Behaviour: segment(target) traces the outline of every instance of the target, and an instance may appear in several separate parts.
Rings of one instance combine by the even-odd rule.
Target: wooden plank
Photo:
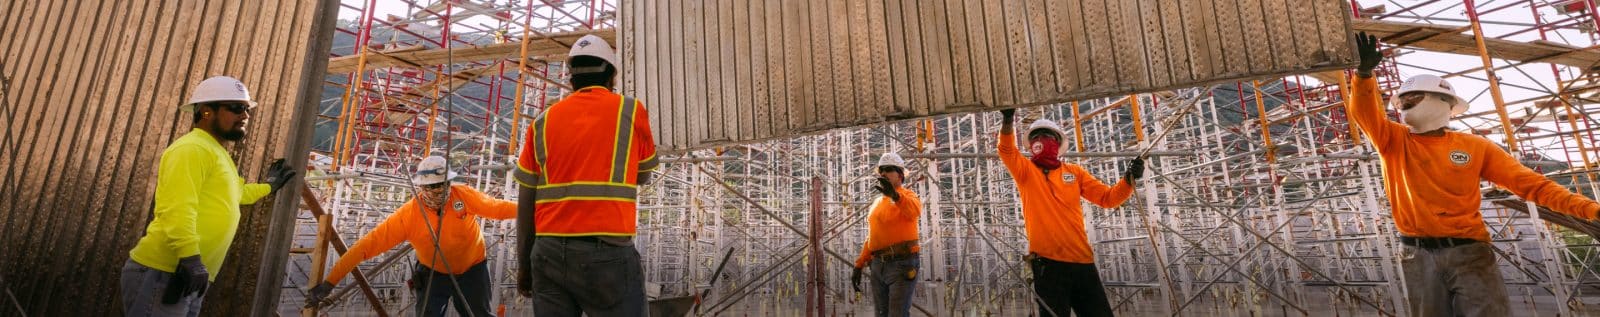
[[[994,100],[995,104],[1012,104],[1016,102],[1016,94],[1011,85],[1014,80],[1010,61],[1015,58],[1022,58],[1009,50],[1009,40],[1004,18],[1005,5],[996,6],[991,4],[984,4],[984,33],[991,35],[988,39],[988,50],[987,55],[993,82]]]
[[[43,106],[31,100],[36,94],[24,93],[23,86],[35,84],[30,80],[23,80],[31,74],[36,74],[34,67],[40,64],[32,60],[42,46],[38,43],[46,35],[43,29],[54,24],[46,23],[50,20],[36,17],[46,17],[53,2],[38,2],[33,6],[28,8],[20,22],[19,33],[15,36],[8,36],[6,41],[10,43],[5,53],[6,71],[3,75],[12,81],[4,97],[14,116],[9,118],[4,140],[12,140],[18,143],[1,143],[6,166],[26,167],[26,161],[31,159],[23,149],[29,139],[23,138],[30,130],[31,122],[37,121],[34,117],[42,113],[35,108]],[[10,192],[19,192],[28,185],[19,174],[27,172],[25,168],[6,168],[0,175],[0,191]],[[18,236],[22,230],[10,230],[0,233],[0,237],[8,243],[7,248],[20,248],[27,247],[20,241],[25,241]],[[28,224],[33,215],[29,213],[9,213],[0,213],[6,223]],[[22,197],[6,199],[5,210],[17,210]]]
[[[643,102],[650,121],[651,132],[659,151],[669,149],[670,139],[665,136],[670,127],[662,116],[664,110],[671,110],[660,107],[671,104],[659,102],[664,94],[661,90],[662,84],[661,71],[662,67],[652,67],[661,63],[662,58],[669,50],[662,48],[661,36],[652,36],[654,30],[664,29],[663,21],[665,13],[660,12],[658,1],[635,1],[636,10],[632,10],[636,20],[630,26],[636,29],[634,36],[627,36],[628,40],[641,43],[640,48],[634,51],[638,56],[638,63],[634,65],[625,65],[626,68],[633,69],[640,72],[642,79],[636,81],[636,86],[632,88],[638,95],[634,97]],[[620,38],[625,34],[619,34]]]
[[[909,63],[907,52],[909,41],[906,35],[904,14],[905,0],[886,0],[884,8],[886,13],[885,20],[887,41],[888,65],[891,71],[889,79],[892,84],[892,98],[891,103],[874,105],[882,110],[878,112],[886,117],[903,111],[908,108],[912,101],[911,93],[910,68],[915,66]]]
[[[1087,63],[1080,63],[1080,65],[1088,65],[1089,77],[1080,79],[1087,84],[1084,85],[1086,92],[1109,90],[1118,85],[1115,53],[1117,41],[1124,41],[1116,39],[1112,36],[1108,19],[1084,19],[1086,33],[1079,33],[1088,35],[1086,40],[1078,40],[1077,43],[1086,43],[1090,57]],[[1093,16],[1104,17],[1110,14],[1107,9],[1106,1],[1118,1],[1116,0],[1086,0],[1082,1],[1084,16]]]
[[[854,100],[857,89],[855,88],[856,72],[851,66],[851,41],[849,27],[851,14],[850,1],[846,0],[827,0],[826,22],[828,51],[832,86],[832,99],[831,104],[833,111],[833,118],[831,127],[843,126],[860,121],[863,116],[858,115],[856,111],[857,105]]]
[[[1318,19],[1313,15],[1316,11],[1314,2],[1284,1],[1288,10],[1287,16],[1293,36],[1291,44],[1300,60],[1295,65],[1306,66],[1313,61],[1324,58],[1320,53],[1322,32],[1321,34]]]
[[[106,152],[109,159],[105,166],[111,171],[106,179],[129,179],[128,186],[107,193],[103,208],[114,210],[131,210],[113,213],[110,223],[116,224],[111,230],[111,248],[122,250],[130,249],[143,230],[149,214],[141,211],[149,209],[150,205],[130,204],[134,195],[142,195],[143,191],[133,194],[135,189],[144,189],[138,183],[145,180],[133,178],[133,174],[140,169],[134,168],[144,130],[148,125],[143,123],[154,111],[148,103],[139,104],[139,100],[147,96],[153,84],[149,79],[155,76],[155,54],[151,51],[154,39],[164,33],[162,29],[154,29],[161,5],[158,1],[149,2],[141,1],[130,7],[130,29],[151,30],[146,32],[127,32],[123,36],[127,43],[118,47],[130,48],[123,52],[128,62],[111,74],[120,78],[115,82],[114,104],[131,105],[138,110],[119,117],[111,128],[114,137],[108,140],[108,144],[115,144],[114,149]]]
[[[1190,57],[1188,69],[1191,77],[1186,80],[1195,80],[1203,78],[1208,78],[1214,75],[1214,67],[1217,63],[1213,48],[1216,40],[1213,36],[1214,20],[1210,10],[1210,1],[1187,1],[1177,0],[1181,5],[1181,18],[1185,42],[1184,47]]]
[[[1084,18],[1070,18],[1084,16],[1083,5],[1085,1],[1077,0],[1061,0],[1052,2],[1047,11],[1048,19],[1051,23],[1050,32],[1054,35],[1053,44],[1058,61],[1057,66],[1057,72],[1060,79],[1057,89],[1066,97],[1072,95],[1088,83],[1086,76],[1093,74],[1089,61],[1091,52],[1086,34],[1086,23]]]
[[[48,156],[53,149],[47,141],[57,140],[61,129],[52,127],[67,125],[62,123],[68,114],[67,107],[42,107],[38,116],[33,116],[31,126],[44,128],[31,129],[22,139],[20,154],[26,157],[19,166],[25,167],[16,177],[21,182],[13,185],[18,187],[9,192],[21,194],[12,202],[27,206],[35,206],[45,198],[40,188],[49,180],[49,166],[51,162]],[[13,80],[14,86],[17,81],[35,81],[21,85],[25,102],[48,104],[47,98],[51,95],[50,89],[56,78],[60,76],[59,69],[63,52],[54,48],[66,46],[71,37],[68,27],[74,18],[76,3],[64,3],[51,7],[52,17],[59,17],[63,19],[47,23],[44,29],[49,34],[39,41],[41,46],[30,60],[31,77],[16,76]],[[44,233],[53,216],[49,210],[31,212],[24,218],[29,225],[21,228],[21,240],[33,240]],[[40,251],[44,246],[33,244],[22,246],[16,261],[20,267],[39,267],[39,263],[47,257]],[[34,302],[40,299],[37,292],[30,292],[17,298],[22,302]],[[35,289],[35,286],[22,289]]]
[[[723,128],[727,122],[724,116],[725,108],[735,106],[721,102],[723,96],[721,70],[724,58],[721,53],[721,27],[717,0],[691,0],[692,3],[700,4],[701,11],[690,17],[702,19],[702,29],[694,35],[700,40],[700,54],[695,54],[703,70],[694,74],[703,74],[703,77],[697,77],[695,81],[703,85],[702,102],[694,103],[703,110],[694,122],[704,124],[706,133],[705,138],[698,138],[690,144],[698,146],[708,141],[724,139],[727,137]]]
[[[1218,27],[1217,34],[1221,40],[1222,61],[1219,65],[1223,65],[1221,76],[1226,77],[1246,75],[1250,70],[1248,64],[1252,61],[1249,56],[1249,48],[1244,44],[1243,39],[1244,26],[1240,23],[1241,9],[1238,3],[1243,0],[1213,0]]]
[[[1137,2],[1107,1],[1108,18],[1114,39],[1115,56],[1118,84],[1124,87],[1147,87],[1150,82],[1149,64],[1145,48],[1148,44],[1138,23]]]
[[[1029,101],[1040,101],[1060,98],[1059,89],[1059,77],[1056,71],[1056,65],[1064,63],[1055,53],[1053,39],[1047,19],[1049,9],[1045,0],[1027,0],[1026,17],[1026,23],[1028,27],[1025,33],[1028,37],[1032,55],[1030,72],[1034,74],[1035,81],[1031,89],[1036,96]]]
[[[1273,64],[1276,70],[1295,67],[1302,62],[1294,43],[1296,41],[1291,33],[1294,29],[1290,21],[1290,14],[1286,0],[1260,0],[1266,31],[1265,35],[1270,35],[1261,39],[1270,42],[1270,54],[1274,57]],[[1307,5],[1302,1],[1294,1],[1302,5]]]
[[[1159,16],[1167,55],[1169,79],[1168,84],[1175,84],[1194,80],[1191,52],[1188,45],[1189,41],[1184,28],[1188,22],[1182,10],[1184,3],[1193,1],[1169,0],[1159,0],[1156,5],[1159,9]]]
[[[1140,64],[1145,66],[1148,81],[1145,85],[1158,87],[1171,85],[1172,79],[1169,60],[1167,54],[1170,50],[1166,43],[1165,33],[1162,26],[1162,16],[1158,7],[1159,3],[1155,1],[1138,1],[1129,4],[1138,10],[1129,10],[1136,13],[1130,21],[1138,25],[1143,30],[1142,34],[1144,45],[1145,63]]]
[[[1343,57],[1342,63],[1354,60],[1353,45],[1353,32],[1349,31],[1351,27],[1351,11],[1349,2],[1337,0],[1317,0],[1313,2],[1317,9],[1318,25],[1323,31],[1320,38],[1324,52],[1331,58],[1336,57]]]
[[[784,57],[779,65],[783,65],[785,78],[784,86],[786,107],[785,114],[786,125],[785,134],[789,134],[802,131],[810,103],[805,103],[804,96],[808,93],[805,89],[805,82],[809,81],[809,72],[805,71],[805,48],[809,46],[808,38],[802,36],[806,29],[802,23],[806,17],[800,3],[792,2],[785,2],[783,8],[784,38],[782,42],[784,46]]]
[[[881,117],[896,101],[891,77],[893,65],[890,60],[889,51],[887,18],[888,15],[886,1],[867,1],[868,12],[867,16],[869,31],[869,43],[873,45],[868,47],[871,63],[874,67],[870,68],[873,101],[865,107],[872,109],[874,117]]]
[[[869,7],[866,1],[848,1],[848,18],[846,35],[848,35],[850,59],[849,69],[852,70],[854,94],[851,96],[849,108],[854,109],[853,113],[859,118],[866,119],[879,117],[879,113],[875,110],[878,105],[873,98],[875,94],[882,93],[871,88],[875,83],[875,70],[884,66],[871,64],[871,58],[875,55],[881,55],[880,52],[875,52],[868,46],[871,42],[870,35],[871,27],[868,21]]]
[[[746,140],[758,138],[755,127],[756,115],[752,85],[757,80],[753,77],[751,64],[752,48],[751,38],[753,33],[760,33],[760,28],[751,23],[750,6],[752,1],[736,1],[728,1],[732,3],[729,13],[734,24],[730,27],[733,40],[733,58],[734,78],[737,84],[734,94],[736,98],[733,102],[737,107],[739,125],[735,140]]]
[[[750,33],[750,51],[747,65],[750,71],[750,90],[753,114],[752,122],[753,132],[751,139],[762,139],[775,136],[772,120],[775,115],[771,111],[773,106],[770,96],[769,88],[772,84],[768,70],[769,42],[767,38],[771,31],[768,18],[768,1],[762,0],[750,1],[749,10],[745,13],[749,18],[749,25],[753,27]]]
[[[969,1],[964,1],[965,11],[968,15],[966,19],[968,44],[973,72],[973,84],[976,100],[985,105],[998,105],[996,94],[993,72],[990,66],[989,48],[992,41],[988,35],[986,19],[987,15],[986,10],[993,9],[982,1]]]
[[[925,40],[923,36],[922,23],[923,18],[921,10],[924,6],[918,1],[902,1],[901,11],[905,40],[905,55],[907,68],[908,90],[908,99],[903,100],[897,108],[897,114],[891,114],[891,118],[915,114],[920,107],[925,107],[929,100],[929,83],[928,72],[929,66],[925,61]]]
[[[785,44],[787,40],[787,22],[784,15],[787,10],[783,1],[779,0],[768,0],[765,5],[766,15],[767,35],[765,39],[767,44],[765,64],[761,67],[767,69],[769,81],[766,86],[769,96],[769,114],[767,126],[771,132],[769,136],[786,135],[790,130],[788,126],[788,120],[790,116],[788,112],[787,79],[787,71],[786,64],[788,51]]]
[[[950,65],[952,73],[952,83],[954,94],[954,104],[975,104],[979,102],[976,95],[973,77],[973,66],[968,38],[968,30],[967,26],[969,22],[964,5],[966,1],[960,0],[945,0],[945,11],[947,15],[945,28],[950,40]]]
[[[1259,39],[1270,38],[1265,24],[1261,23],[1265,18],[1262,11],[1262,0],[1238,0],[1240,17],[1243,28],[1238,30],[1240,36],[1246,38],[1246,50],[1248,54],[1247,63],[1250,75],[1263,73],[1270,69],[1277,57],[1272,54],[1272,48],[1268,42]]]
[[[924,116],[934,113],[944,113],[946,108],[955,103],[955,98],[951,65],[955,63],[951,58],[951,47],[947,17],[948,10],[944,5],[944,1],[922,2],[924,8],[922,29],[926,44],[924,48],[924,62],[927,66],[929,87],[929,101],[925,104],[916,108],[918,116]]]
[[[40,129],[46,138],[36,139],[32,142],[44,146],[34,152],[36,156],[45,159],[33,165],[37,170],[23,190],[25,197],[35,197],[32,214],[46,221],[28,240],[49,242],[39,243],[23,251],[23,267],[47,267],[63,252],[61,230],[52,230],[50,223],[83,223],[74,214],[57,207],[66,195],[46,195],[42,193],[59,193],[59,186],[67,177],[59,177],[72,174],[61,165],[70,157],[65,156],[75,148],[74,144],[63,142],[73,139],[77,131],[81,131],[84,112],[75,107],[51,107],[73,109],[74,111],[63,109]],[[46,71],[40,98],[47,104],[57,105],[68,104],[73,101],[60,99],[65,96],[82,97],[71,89],[79,75],[78,71],[82,69],[87,42],[84,37],[69,36],[77,24],[93,18],[86,6],[92,7],[92,3],[77,2],[69,5],[57,24],[69,27],[55,37],[59,40],[51,49],[55,55],[45,61],[53,63],[55,68]],[[38,288],[23,297],[48,302],[53,287]],[[61,272],[56,270],[35,273],[43,275],[46,280],[62,280]]]
[[[1027,20],[1027,8],[1024,0],[1004,0],[1002,11],[1004,33],[1006,37],[1006,50],[1010,57],[1006,60],[1010,69],[1012,97],[1009,103],[1026,104],[1038,100],[1035,89],[1038,85],[1033,70],[1032,61],[1038,57],[1033,56],[1028,42]]]
[[[672,56],[668,63],[670,67],[669,75],[671,84],[669,90],[672,117],[671,121],[668,125],[672,130],[672,143],[680,147],[686,146],[692,142],[690,118],[690,105],[687,98],[688,82],[691,78],[687,73],[692,70],[687,65],[685,48],[692,47],[686,38],[690,33],[687,26],[689,13],[686,9],[688,3],[679,3],[675,5],[669,5],[670,11],[668,25],[671,29],[670,34],[671,39],[667,40],[671,48]]]

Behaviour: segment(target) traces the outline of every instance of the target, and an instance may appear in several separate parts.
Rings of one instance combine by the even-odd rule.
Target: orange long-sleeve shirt
[[[1407,126],[1387,119],[1375,78],[1353,77],[1353,98],[1346,106],[1351,119],[1367,136],[1381,157],[1385,188],[1391,204],[1395,223],[1402,235],[1414,237],[1452,237],[1489,241],[1490,237],[1480,213],[1481,194],[1479,190],[1479,179],[1486,179],[1528,200],[1560,212],[1586,219],[1594,219],[1600,204],[1573,192],[1525,166],[1497,145],[1479,136],[1451,131],[1442,136],[1425,136],[1410,133]]]
[[[869,227],[868,238],[864,243],[861,253],[854,266],[861,269],[872,259],[871,252],[899,243],[918,239],[918,220],[921,210],[920,198],[913,192],[903,187],[899,187],[895,189],[901,197],[899,202],[895,202],[889,198],[880,196],[878,200],[873,203],[868,219]],[[920,244],[911,248],[912,252],[920,252]]]
[[[1078,165],[1063,163],[1060,167],[1045,173],[1020,153],[1014,133],[1000,133],[999,137],[998,154],[1017,185],[1022,206],[1025,230],[1029,243],[1029,251],[1045,258],[1063,262],[1088,264],[1094,262],[1093,251],[1087,240],[1080,199],[1086,200],[1104,208],[1113,208],[1119,206],[1133,194],[1132,185],[1121,179],[1113,186],[1107,186]]]
[[[352,246],[339,259],[325,278],[328,283],[336,284],[360,263],[382,254],[403,241],[411,243],[421,264],[442,273],[457,274],[465,273],[470,267],[484,260],[486,256],[485,243],[478,217],[501,220],[514,219],[517,214],[517,202],[492,198],[465,185],[452,185],[441,226],[441,216],[434,210],[429,210],[425,213],[415,198],[407,202]],[[435,253],[430,226],[433,232],[439,232],[439,253]],[[444,262],[434,260],[439,256],[449,263],[449,270],[445,269]]]

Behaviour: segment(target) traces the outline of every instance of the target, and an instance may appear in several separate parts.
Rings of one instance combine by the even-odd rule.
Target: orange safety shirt
[[[340,257],[324,280],[335,285],[361,262],[378,256],[404,241],[409,242],[415,250],[417,261],[439,273],[464,274],[470,267],[485,260],[486,254],[485,243],[478,217],[501,220],[514,219],[517,213],[517,202],[492,198],[466,185],[452,185],[442,218],[438,210],[423,209],[416,198],[409,200],[370,232],[361,238]],[[435,231],[439,235],[437,253],[433,244]]]
[[[1000,133],[999,137],[998,153],[1017,185],[1021,201],[1025,230],[1029,243],[1029,251],[1039,256],[1061,262],[1089,264],[1094,262],[1093,251],[1087,240],[1080,199],[1084,199],[1104,208],[1113,208],[1122,204],[1133,192],[1132,186],[1123,179],[1113,186],[1107,186],[1081,167],[1074,164],[1063,163],[1061,167],[1045,172],[1022,155],[1016,144],[1014,133]]]
[[[1449,237],[1491,241],[1480,211],[1480,179],[1486,179],[1528,200],[1556,211],[1585,219],[1595,219],[1600,204],[1573,192],[1526,167],[1491,141],[1472,134],[1448,131],[1442,136],[1428,136],[1412,134],[1407,126],[1387,119],[1375,78],[1353,77],[1353,99],[1346,106],[1352,122],[1360,128],[1372,143],[1381,157],[1385,188],[1391,204],[1395,223],[1402,235],[1413,237]]]
[[[643,103],[632,98],[613,93],[604,87],[593,86],[580,89],[553,105],[530,126],[520,157],[515,178],[520,185],[536,189],[535,231],[537,236],[633,236],[636,231],[637,214],[636,209],[637,184],[648,181],[650,173],[657,168],[655,146],[649,124],[649,117]]]
[[[860,268],[864,267],[872,257],[871,252],[879,250],[902,242],[918,240],[918,219],[921,209],[920,199],[914,192],[900,186],[894,189],[901,197],[899,202],[894,202],[891,198],[880,196],[872,205],[868,220],[869,226],[868,238],[864,243],[861,253],[855,263],[855,267]],[[920,252],[920,245],[911,246],[911,252]]]

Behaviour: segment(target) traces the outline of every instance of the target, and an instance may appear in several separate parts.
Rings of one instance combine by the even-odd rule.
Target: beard
[[[231,141],[238,141],[244,139],[247,135],[246,130],[242,127],[221,127],[219,123],[213,123],[213,131],[220,131],[218,137],[224,140]]]

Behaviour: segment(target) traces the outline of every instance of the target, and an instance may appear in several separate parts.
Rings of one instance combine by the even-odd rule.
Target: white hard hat
[[[180,106],[180,111],[193,111],[195,104],[218,101],[242,101],[248,103],[252,109],[258,105],[251,97],[245,85],[237,79],[227,76],[214,76],[206,79],[198,84],[187,102]]]
[[[413,184],[418,186],[435,184],[447,181],[456,178],[458,174],[449,170],[445,158],[441,156],[431,156],[424,159],[418,164],[416,173],[412,180]]]
[[[1056,133],[1058,137],[1064,139],[1067,135],[1064,131],[1058,124],[1051,120],[1045,119],[1040,119],[1032,122],[1025,135],[1031,136],[1034,131],[1041,129],[1047,129]]]
[[[574,43],[569,53],[568,58],[580,56],[590,56],[602,59],[613,67],[620,69],[620,65],[617,61],[617,56],[615,50],[601,37],[592,34],[581,37],[578,41]],[[573,73],[582,73],[574,70]]]
[[[881,155],[879,160],[875,168],[880,168],[884,166],[891,166],[898,167],[904,170],[905,166],[905,162],[898,154],[894,153],[886,153]]]
[[[1465,100],[1456,94],[1452,86],[1445,80],[1438,76],[1425,74],[1414,76],[1404,81],[1396,93],[1390,97],[1390,102],[1391,106],[1398,106],[1399,96],[1414,91],[1433,92],[1448,95],[1455,101],[1451,106],[1451,116],[1459,115],[1467,111],[1468,105]]]

